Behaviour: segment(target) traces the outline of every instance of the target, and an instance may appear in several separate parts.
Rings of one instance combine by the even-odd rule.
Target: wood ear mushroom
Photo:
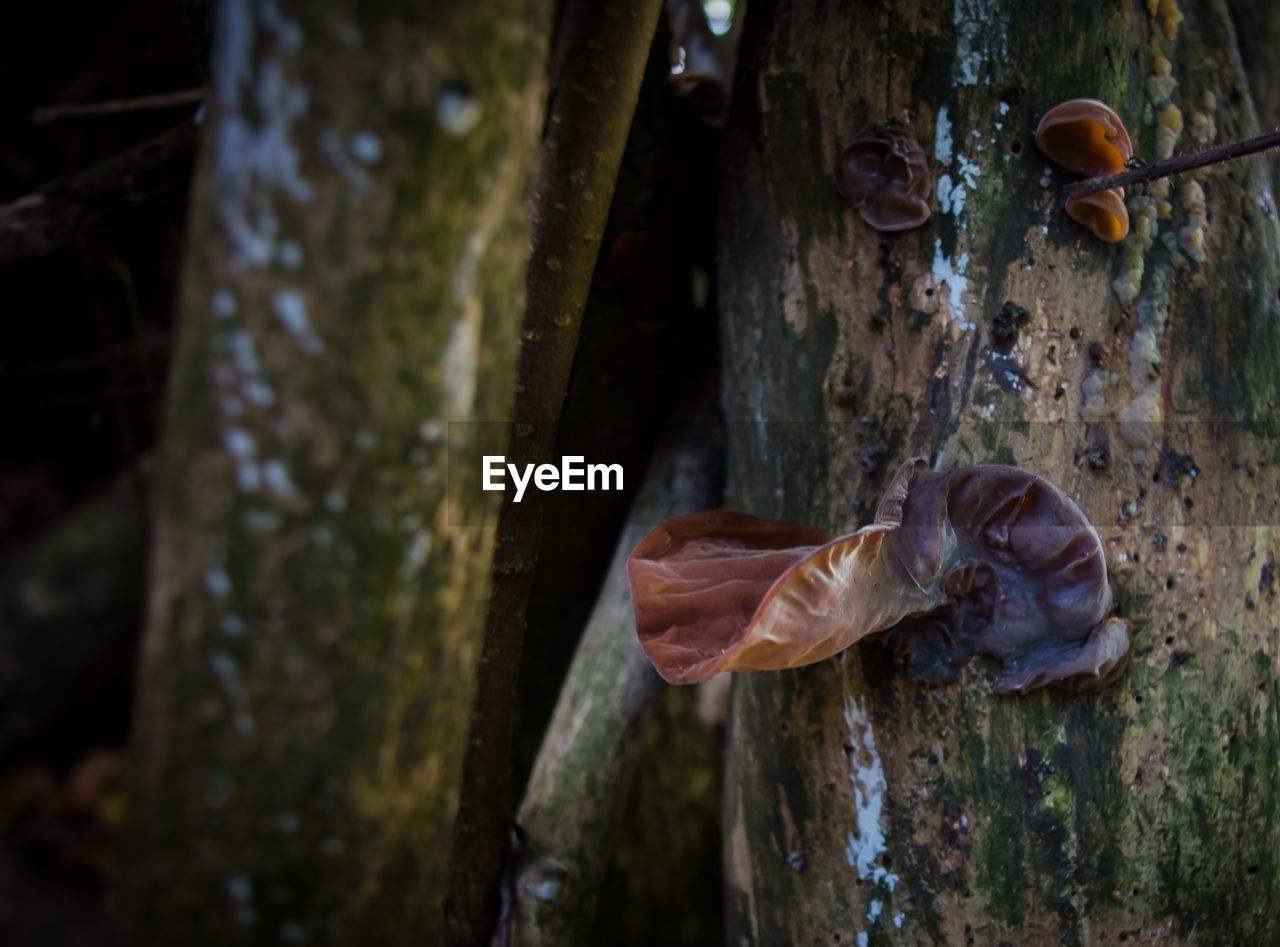
[[[881,634],[892,644],[913,678],[934,684],[951,680],[975,652],[1001,660],[1002,670],[993,687],[998,692],[1025,691],[1051,683],[1071,687],[1100,687],[1114,680],[1128,664],[1129,622],[1106,616],[1112,604],[1103,548],[1096,531],[1073,501],[1049,481],[1013,467],[980,466],[933,473],[918,459],[899,468],[869,526],[829,542],[821,530],[724,511],[694,513],[660,523],[633,551],[627,565],[640,643],[660,674],[671,683],[696,683],[724,670],[773,670],[803,666],[828,658],[868,635]]]
[[[864,129],[844,148],[837,160],[834,175],[837,188],[870,226],[879,231],[896,231],[921,226],[930,216],[928,201],[931,190],[931,177],[924,153],[915,137],[900,127],[885,125]]]

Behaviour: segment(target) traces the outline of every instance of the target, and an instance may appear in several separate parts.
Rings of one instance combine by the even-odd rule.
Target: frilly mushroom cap
[[[1088,227],[1098,238],[1108,242],[1116,242],[1124,238],[1129,230],[1129,216],[1119,187],[1068,198],[1065,209],[1069,217]]]
[[[1042,118],[1035,133],[1035,141],[1041,152],[1061,166],[1086,178],[1123,172],[1132,154],[1132,144],[1122,121],[1115,111],[1098,99],[1080,98],[1066,101],[1049,110]]]
[[[931,191],[931,178],[924,153],[915,137],[903,129],[892,126],[874,126],[860,132],[844,149],[837,160],[834,175],[837,188],[870,226],[881,231],[897,231],[921,226],[931,214],[927,201]]]
[[[847,536],[816,546],[822,531],[723,511],[689,515],[661,524],[632,553],[628,565],[640,642],[662,676],[673,683],[692,683],[724,670],[773,670],[810,664],[835,654],[867,635],[884,632],[914,678],[936,683],[951,679],[973,653],[984,653],[1003,662],[996,691],[1023,691],[1055,681],[1070,686],[1100,686],[1114,679],[1128,663],[1128,622],[1105,618],[1111,602],[1101,541],[1086,517],[1064,493],[1046,480],[1012,467],[968,467],[946,472],[928,472],[920,460],[900,467],[882,501],[873,524]]]

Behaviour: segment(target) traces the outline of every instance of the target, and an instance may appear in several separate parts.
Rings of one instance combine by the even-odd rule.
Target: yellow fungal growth
[[[1168,40],[1173,40],[1176,36],[1178,27],[1184,17],[1175,0],[1159,0],[1152,18],[1156,25]],[[1148,9],[1151,10],[1151,3],[1148,1]]]
[[[1206,262],[1207,208],[1203,190],[1198,182],[1189,179],[1180,188],[1181,201],[1188,215],[1188,224],[1179,231],[1179,243],[1184,253],[1191,259],[1198,263]]]
[[[1184,126],[1181,111],[1174,105],[1170,104],[1161,110],[1157,117],[1156,140],[1156,147],[1157,159],[1162,160],[1171,157],[1175,146]]]
[[[1213,141],[1216,136],[1216,124],[1211,116],[1197,110],[1192,113],[1189,130],[1192,137],[1201,145],[1206,145]]]
[[[1161,106],[1169,102],[1177,83],[1172,74],[1172,66],[1168,59],[1161,55],[1156,57],[1154,64],[1154,73],[1146,79],[1146,93],[1154,106]]]
[[[1158,230],[1156,201],[1148,196],[1136,195],[1128,201],[1132,237],[1125,241],[1121,249],[1119,271],[1112,283],[1112,289],[1121,305],[1126,306],[1133,302],[1139,294],[1145,269],[1145,255],[1154,243]]]

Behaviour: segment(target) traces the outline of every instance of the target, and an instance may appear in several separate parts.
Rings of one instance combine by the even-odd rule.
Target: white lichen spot
[[[474,129],[481,119],[483,111],[481,100],[468,89],[458,88],[447,88],[437,96],[435,113],[438,126],[450,137],[459,138],[464,136]]]
[[[898,881],[897,876],[889,874],[874,862],[888,850],[882,822],[884,802],[887,786],[882,763],[876,749],[873,729],[870,720],[860,702],[846,694],[844,698],[844,719],[851,750],[848,754],[849,778],[852,791],[857,833],[847,833],[846,859],[862,880]],[[880,873],[880,879],[873,878],[873,873]]]
[[[245,694],[235,662],[226,652],[218,650],[210,653],[209,658],[209,666],[228,700],[234,705],[239,705],[243,703]]]
[[[286,238],[280,241],[276,250],[276,258],[278,263],[286,269],[295,270],[299,269],[304,261],[304,255],[301,245],[295,240]]]
[[[421,440],[429,444],[436,444],[443,443],[445,439],[446,431],[444,424],[435,419],[426,419],[419,424],[418,431],[418,435]]]
[[[347,504],[346,498],[340,493],[336,491],[330,490],[324,496],[322,501],[326,509],[330,512],[335,514],[339,514],[345,511]]]
[[[252,462],[245,462],[238,465],[236,474],[237,486],[242,492],[249,493],[255,492],[261,487],[261,476],[257,464]]]
[[[223,443],[228,452],[238,460],[243,461],[253,458],[256,452],[256,443],[252,435],[242,429],[232,428],[225,431],[223,435]]]
[[[893,915],[892,921],[895,928],[900,930],[905,920],[905,914],[902,912],[898,912]]]
[[[249,508],[241,515],[241,520],[245,527],[251,531],[261,533],[268,533],[273,532],[280,526],[282,519],[280,515],[274,511],[255,508]]]
[[[256,374],[260,367],[253,338],[245,329],[238,329],[219,339],[219,344],[224,345],[231,356],[235,369],[243,375],[248,376]]]
[[[282,15],[274,3],[253,4],[248,0],[227,0],[217,5],[217,46],[214,57],[214,91],[222,112],[215,134],[213,169],[220,216],[228,244],[230,266],[236,270],[268,264],[279,225],[272,208],[276,190],[299,203],[310,200],[313,191],[300,172],[298,151],[290,140],[292,126],[308,109],[308,96],[301,84],[291,81],[286,71],[301,42],[302,32],[295,22]],[[268,45],[255,41],[259,27],[275,42]],[[255,66],[252,58],[256,47],[270,50]],[[247,90],[252,98],[252,116],[242,100]]]
[[[462,417],[470,414],[474,403],[478,381],[480,340],[478,331],[479,320],[464,318],[455,322],[441,360],[441,382],[447,408],[451,416]]]
[[[236,296],[229,288],[217,288],[211,296],[211,310],[217,317],[225,319],[235,315],[237,308]]]
[[[354,434],[353,443],[356,449],[362,452],[369,452],[377,445],[377,438],[373,431],[366,429],[361,429]]]
[[[869,943],[869,936],[867,932],[858,932],[856,935],[856,941],[857,947],[868,947]]]
[[[947,305],[950,318],[961,330],[970,331],[975,327],[965,317],[965,306],[963,297],[967,289],[967,278],[965,274],[969,260],[969,253],[963,252],[954,263],[942,253],[942,241],[938,237],[935,241],[935,255],[932,266],[932,274],[936,283],[947,288]]]
[[[280,499],[291,499],[296,495],[297,491],[286,469],[281,461],[273,459],[264,462],[261,466],[261,473],[263,481],[270,492]]]
[[[358,160],[367,164],[375,163],[381,160],[383,153],[382,141],[376,133],[366,130],[362,130],[354,133],[349,137],[348,148],[351,154]]]
[[[935,189],[940,210],[944,214],[952,213],[958,216],[963,211],[966,194],[966,187],[961,183],[954,183],[950,174],[943,174],[939,176]]]
[[[541,901],[553,901],[558,895],[561,886],[559,880],[549,879],[535,883],[531,881],[524,882],[523,887],[534,898]]]
[[[345,182],[356,192],[367,192],[373,188],[373,180],[347,153],[337,132],[330,128],[320,134],[320,145],[328,157],[333,168]]]
[[[269,384],[257,378],[251,378],[245,382],[241,389],[243,397],[252,404],[261,407],[271,407],[275,402],[275,393]]]
[[[206,571],[204,577],[204,583],[207,591],[216,598],[223,598],[230,594],[231,588],[231,581],[227,573],[221,567],[213,566]]]
[[[421,531],[414,534],[406,553],[404,563],[406,571],[412,575],[422,568],[426,561],[431,547],[431,534],[426,531]]]
[[[1007,115],[1010,110],[1010,105],[1006,101],[1002,100],[998,102],[998,110],[1000,115],[1003,116]]]
[[[873,898],[869,903],[866,918],[869,921],[874,923],[883,912],[884,903]]]
[[[229,637],[241,637],[247,630],[245,623],[238,615],[229,612],[222,615],[219,620],[219,630],[225,635]]]
[[[278,290],[273,294],[271,303],[273,311],[282,325],[296,340],[304,352],[311,355],[319,355],[324,349],[323,343],[310,324],[302,291],[295,289],[288,288]]]
[[[955,54],[953,77],[958,85],[973,85],[979,82],[984,66],[987,73],[986,80],[990,81],[994,66],[1007,61],[1007,42],[1006,15],[992,0],[953,0],[953,21],[955,40]]]
[[[243,904],[249,902],[253,895],[253,889],[251,881],[244,875],[237,874],[229,877],[226,884],[227,896],[234,902]]]
[[[219,397],[219,408],[222,414],[232,418],[237,418],[243,415],[244,407],[240,398],[231,394],[225,394]]]
[[[948,106],[944,105],[939,109],[935,122],[934,155],[936,161],[945,166],[950,165],[953,153],[952,128],[948,115]]]

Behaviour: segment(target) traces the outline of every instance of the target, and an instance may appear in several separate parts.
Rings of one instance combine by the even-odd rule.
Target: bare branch
[[[1068,197],[1074,197],[1131,184],[1149,182],[1210,165],[1236,159],[1280,146],[1280,128],[1271,132],[1249,139],[1233,142],[1190,154],[1177,156],[1120,173],[1077,181],[1063,187],[1063,193]]]

